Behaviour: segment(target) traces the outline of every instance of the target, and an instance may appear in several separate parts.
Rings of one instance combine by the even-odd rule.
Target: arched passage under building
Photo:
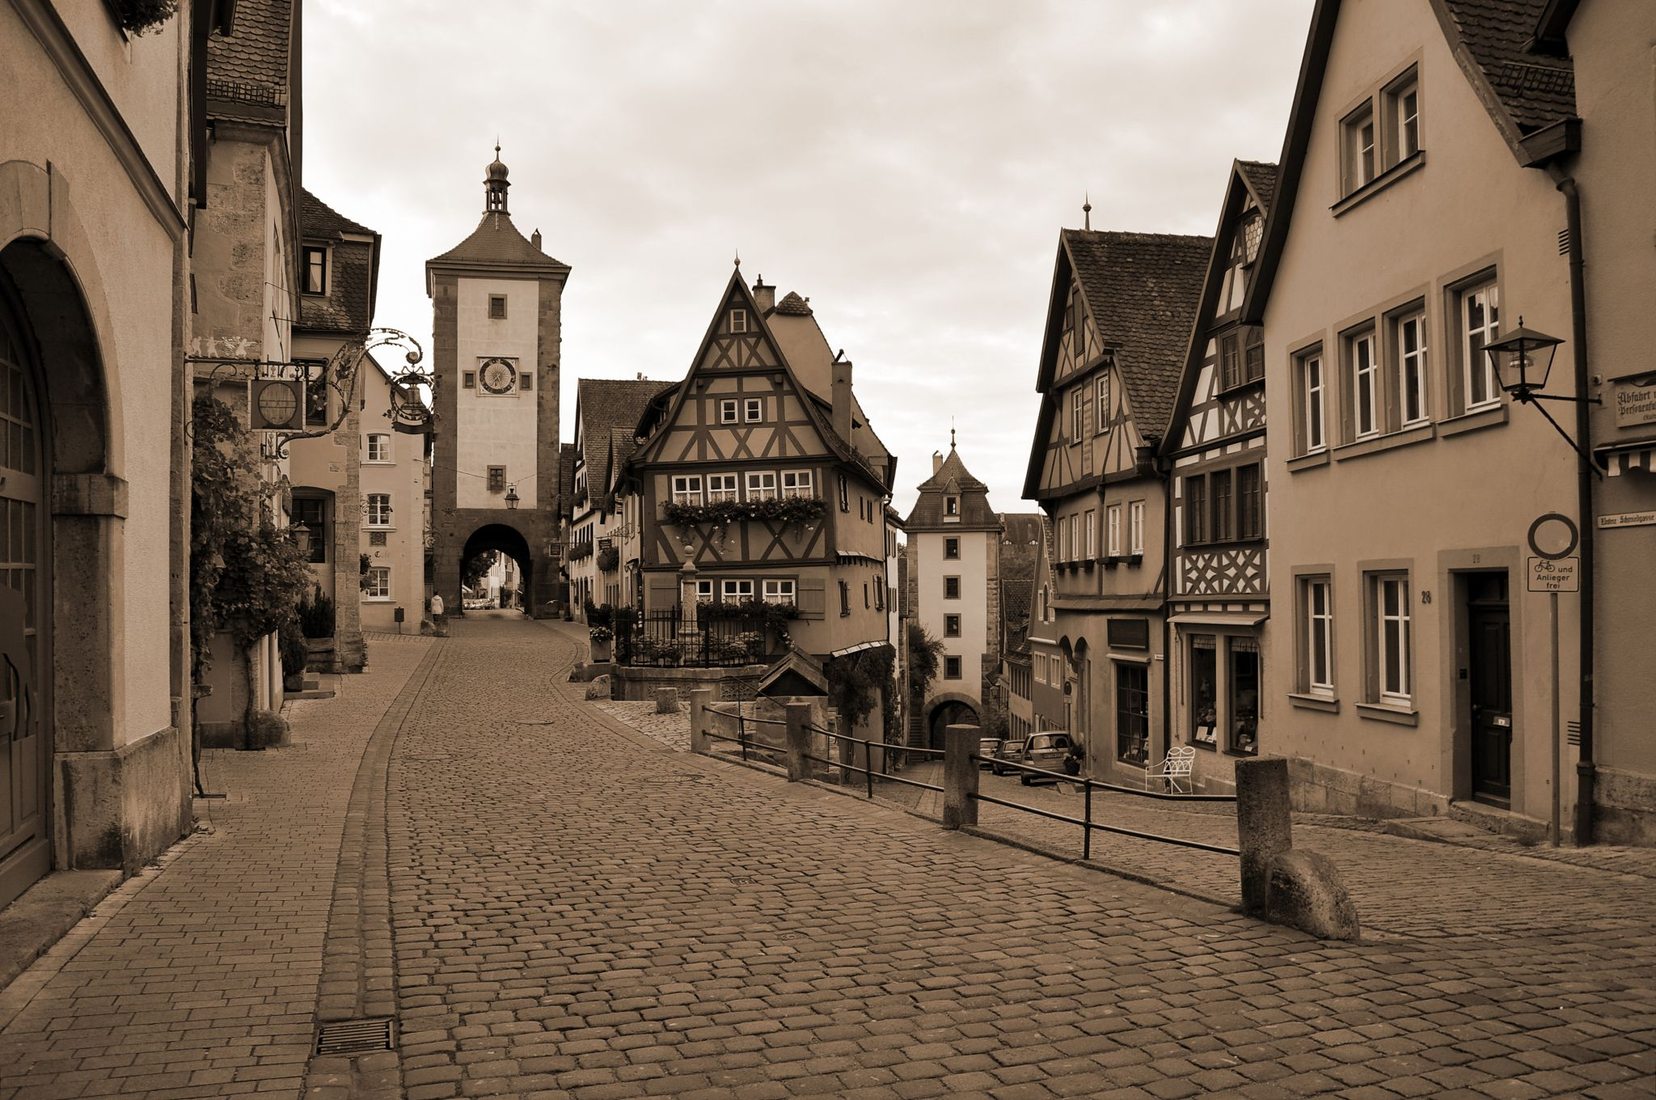
[[[948,726],[956,724],[981,724],[976,702],[968,696],[943,695],[932,700],[929,705],[930,709],[927,722],[929,748],[942,750],[945,746],[945,733]]]
[[[519,578],[515,603],[527,612],[532,610],[533,576],[533,560],[527,540],[516,528],[506,524],[492,523],[478,528],[467,538],[460,556],[460,574],[463,579],[466,575],[468,564],[480,555],[493,551],[509,558],[516,564]],[[452,611],[463,612],[463,597],[457,592],[457,599]]]

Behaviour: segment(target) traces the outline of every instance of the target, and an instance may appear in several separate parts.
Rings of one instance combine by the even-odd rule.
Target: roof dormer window
[[[328,293],[328,271],[329,249],[322,245],[303,245],[302,250],[301,293],[316,295],[324,295]]]
[[[960,499],[958,495],[946,495],[944,499],[944,514],[946,519],[954,519],[958,520],[960,517]]]

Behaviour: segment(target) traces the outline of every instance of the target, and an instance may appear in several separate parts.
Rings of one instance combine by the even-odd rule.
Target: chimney
[[[831,365],[831,390],[832,424],[835,433],[849,445],[852,441],[852,363],[843,357],[843,350]]]
[[[943,457],[939,451],[934,451],[932,458],[932,468],[934,476],[940,472],[944,462]]]
[[[531,235],[530,242],[532,246],[535,250],[540,251],[542,247],[542,235],[537,227]]]
[[[757,306],[761,314],[768,314],[775,306],[775,286],[764,284],[761,274],[753,285],[752,290]]]

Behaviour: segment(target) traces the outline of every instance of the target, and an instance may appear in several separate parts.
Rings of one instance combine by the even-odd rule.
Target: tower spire
[[[956,430],[954,417],[951,416],[951,430],[950,434],[951,438],[951,452],[956,449]]]
[[[507,166],[500,160],[500,146],[498,136],[495,146],[495,160],[486,167],[485,196],[486,201],[485,214],[491,213],[508,214],[507,190],[509,186]]]
[[[1090,195],[1084,191],[1084,202],[1082,207],[1084,216],[1084,229],[1090,231],[1090,213],[1092,209],[1090,202]]]

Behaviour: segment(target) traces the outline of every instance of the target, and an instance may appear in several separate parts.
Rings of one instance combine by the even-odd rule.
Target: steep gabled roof
[[[1203,236],[1064,229],[1061,234],[1037,387],[1043,396],[1024,489],[1026,499],[1038,493],[1043,459],[1055,416],[1056,363],[1067,287],[1071,277],[1080,285],[1085,306],[1106,346],[1111,349],[1115,367],[1141,434],[1162,434],[1170,413],[1213,241]]]
[[[1567,22],[1570,5],[1550,0],[1428,0],[1458,64],[1520,165],[1541,168],[1551,157],[1576,148],[1573,65],[1567,59],[1549,55],[1556,42],[1535,40],[1535,35],[1554,35]],[[1279,163],[1278,193],[1266,226],[1258,273],[1244,313],[1246,321],[1260,321],[1291,222],[1341,6],[1340,0],[1316,0]]]
[[[1230,242],[1246,206],[1245,198],[1251,194],[1268,223],[1278,175],[1277,165],[1235,160],[1226,190],[1197,312],[1188,343],[1175,403],[1159,449],[1161,454],[1171,454],[1179,448],[1183,424],[1189,410],[1206,352],[1207,334],[1230,261]],[[1251,299],[1258,284],[1257,277],[1249,284],[1248,295]]]
[[[300,197],[300,232],[303,239],[328,241],[334,246],[326,295],[300,294],[300,328],[314,331],[351,334],[365,334],[371,326],[376,303],[380,237],[378,233],[339,214],[307,190],[302,189]],[[370,242],[345,242],[345,234],[370,237]]]
[[[648,379],[578,379],[576,412],[582,442],[581,461],[585,464],[587,492],[595,507],[601,504],[607,509],[611,472],[610,457],[613,450],[612,432],[622,430],[630,439],[637,427],[642,413],[652,398],[676,384]]]
[[[207,38],[206,92],[211,116],[260,121],[275,121],[277,111],[286,112],[292,92],[295,37],[293,0],[241,0],[236,4],[232,35],[210,34]]]
[[[919,495],[904,523],[906,531],[928,528],[978,530],[999,528],[999,518],[990,506],[987,497],[987,485],[973,476],[965,466],[952,445],[949,454],[934,474],[918,486]],[[945,498],[951,495],[959,496],[959,515],[957,520],[945,523]]]

